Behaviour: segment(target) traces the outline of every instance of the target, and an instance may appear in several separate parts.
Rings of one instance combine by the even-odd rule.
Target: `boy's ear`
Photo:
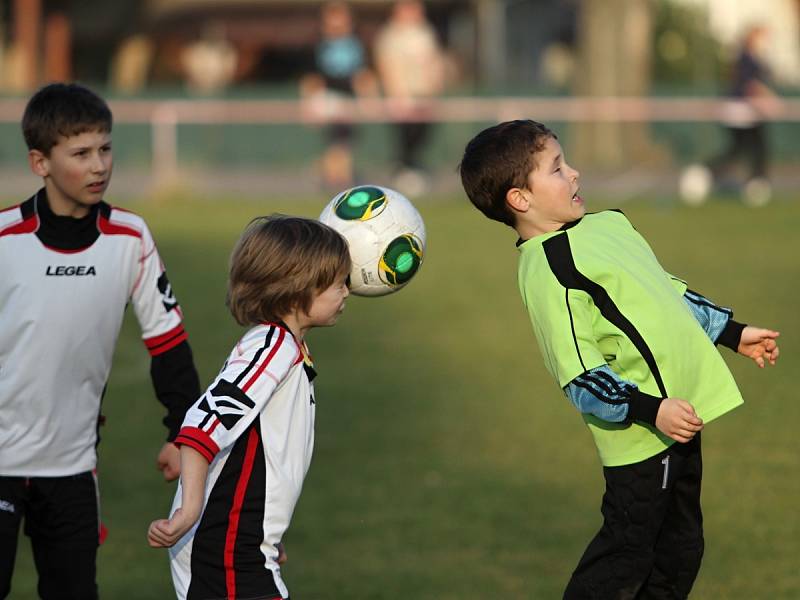
[[[530,201],[526,196],[521,188],[514,187],[509,189],[506,194],[506,203],[510,208],[516,212],[527,212],[530,208]]]
[[[28,160],[31,171],[36,175],[42,177],[46,177],[49,173],[49,160],[41,150],[31,149],[28,154]]]

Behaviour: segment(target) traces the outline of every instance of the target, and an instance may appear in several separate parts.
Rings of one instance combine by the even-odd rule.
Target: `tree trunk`
[[[573,90],[576,95],[598,97],[621,96],[644,96],[649,93],[651,72],[651,46],[653,7],[651,0],[582,0],[578,25],[578,65]],[[650,163],[664,160],[664,152],[651,141],[648,123],[603,122],[578,122],[573,127],[573,150],[576,164],[591,165],[612,169],[632,166],[636,163]]]

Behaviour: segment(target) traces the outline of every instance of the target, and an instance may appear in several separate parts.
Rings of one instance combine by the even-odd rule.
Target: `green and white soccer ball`
[[[365,185],[349,189],[335,196],[321,213],[319,220],[339,232],[348,242],[352,263],[350,278],[351,293],[362,296],[380,296],[395,292],[407,285],[418,271],[424,259],[426,236],[424,223],[418,211],[407,198],[395,190],[375,185]]]

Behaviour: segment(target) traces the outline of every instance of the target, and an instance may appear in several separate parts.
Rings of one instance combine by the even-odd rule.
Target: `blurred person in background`
[[[682,175],[680,183],[681,196],[688,204],[702,204],[716,183],[720,182],[735,164],[744,159],[747,164],[747,172],[742,192],[744,202],[751,206],[760,206],[770,202],[772,191],[768,177],[768,145],[765,119],[779,112],[779,99],[770,86],[770,73],[763,59],[767,48],[768,30],[764,25],[753,25],[746,31],[741,48],[733,67],[729,101],[723,110],[723,123],[728,132],[729,140],[728,147],[705,166],[697,165],[690,166]]]
[[[212,22],[204,31],[201,37],[187,45],[183,50],[180,58],[184,73],[186,85],[192,93],[209,95],[221,92],[233,83],[238,63],[238,52],[234,45],[229,41],[223,23]]]
[[[431,129],[429,100],[443,92],[445,76],[445,56],[438,42],[433,28],[427,20],[423,3],[418,0],[400,0],[395,3],[390,19],[377,36],[374,49],[376,67],[383,90],[389,101],[389,107],[396,122],[398,150],[398,169],[394,184],[398,189],[411,196],[418,196],[427,189],[427,179],[422,168],[420,155]]]
[[[321,160],[322,181],[326,188],[336,190],[353,185],[354,176],[352,149],[355,129],[348,118],[348,111],[343,100],[348,100],[358,96],[375,94],[377,87],[374,76],[366,65],[366,54],[361,40],[354,34],[351,10],[345,2],[334,1],[323,5],[321,12],[321,40],[316,49],[316,72],[301,79],[300,88],[301,96],[310,102],[307,106],[311,119],[330,123],[326,133],[327,145]]]

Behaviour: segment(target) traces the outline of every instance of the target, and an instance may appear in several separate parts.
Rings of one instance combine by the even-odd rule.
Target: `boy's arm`
[[[728,325],[732,318],[733,314],[731,309],[718,306],[705,297],[687,288],[683,295],[683,299],[695,318],[704,330],[713,343],[717,343],[721,335]]]
[[[654,426],[669,437],[683,443],[689,441],[703,426],[702,420],[697,416],[692,406],[684,400],[673,398],[664,399],[641,392],[636,385],[619,377],[608,366],[601,366],[585,372],[571,381],[563,390],[577,408],[584,414],[589,414],[608,422],[629,424],[636,421]]]
[[[725,346],[737,352],[742,333],[746,325],[733,320],[733,313],[731,309],[718,306],[702,295],[687,288],[683,296],[685,302],[697,320],[714,344]]]
[[[148,542],[151,547],[171,547],[192,528],[197,521],[201,513],[204,500],[205,487],[209,464],[203,456],[190,446],[183,446],[180,451],[181,465],[181,506],[172,514],[170,518],[153,521],[148,530]]]
[[[666,273],[675,289],[681,294],[685,303],[708,336],[717,345],[723,345],[737,351],[739,340],[745,325],[733,320],[733,312],[730,308],[720,307],[704,296],[690,289],[684,280]]]
[[[167,414],[162,421],[168,430],[168,441],[174,440],[179,430],[186,412],[201,394],[199,379],[194,363],[192,350],[186,339],[174,347],[166,351],[151,356],[150,373],[155,393],[158,399],[167,409]]]
[[[199,378],[194,365],[193,356],[183,324],[183,315],[168,279],[154,242],[147,227],[143,224],[138,275],[131,292],[131,301],[142,330],[144,343],[151,356],[150,372],[156,397],[168,410],[163,422],[168,429],[167,443],[159,454],[158,465],[167,480],[176,478],[177,449],[170,447],[178,432],[187,410],[200,396]]]
[[[230,446],[244,434],[268,403],[278,385],[284,380],[290,369],[299,359],[299,350],[290,333],[277,325],[253,330],[239,343],[219,374],[206,391],[189,409],[175,443],[180,446],[188,445],[202,454],[209,464],[220,451]]]
[[[585,372],[571,381],[564,389],[567,396],[581,413],[590,414],[604,421],[616,423],[629,423],[637,421],[655,425],[657,415],[662,399],[640,391],[636,385],[621,378],[607,366],[601,366]]]
[[[179,431],[187,410],[200,395],[200,387],[198,375],[195,368],[191,349],[186,339],[174,347],[162,353],[152,356],[150,372],[156,397],[167,409],[167,414],[162,421],[168,430],[167,442],[160,451],[157,460],[157,466],[163,473],[165,480],[172,481],[180,475],[180,461],[177,447],[172,443]]]
[[[684,300],[700,324],[715,344],[725,346],[736,352],[750,358],[761,368],[765,367],[765,360],[774,366],[779,356],[779,350],[776,339],[780,334],[776,331],[764,328],[750,326],[733,320],[733,313],[730,309],[717,306],[705,297],[691,290],[687,289],[683,296]]]

